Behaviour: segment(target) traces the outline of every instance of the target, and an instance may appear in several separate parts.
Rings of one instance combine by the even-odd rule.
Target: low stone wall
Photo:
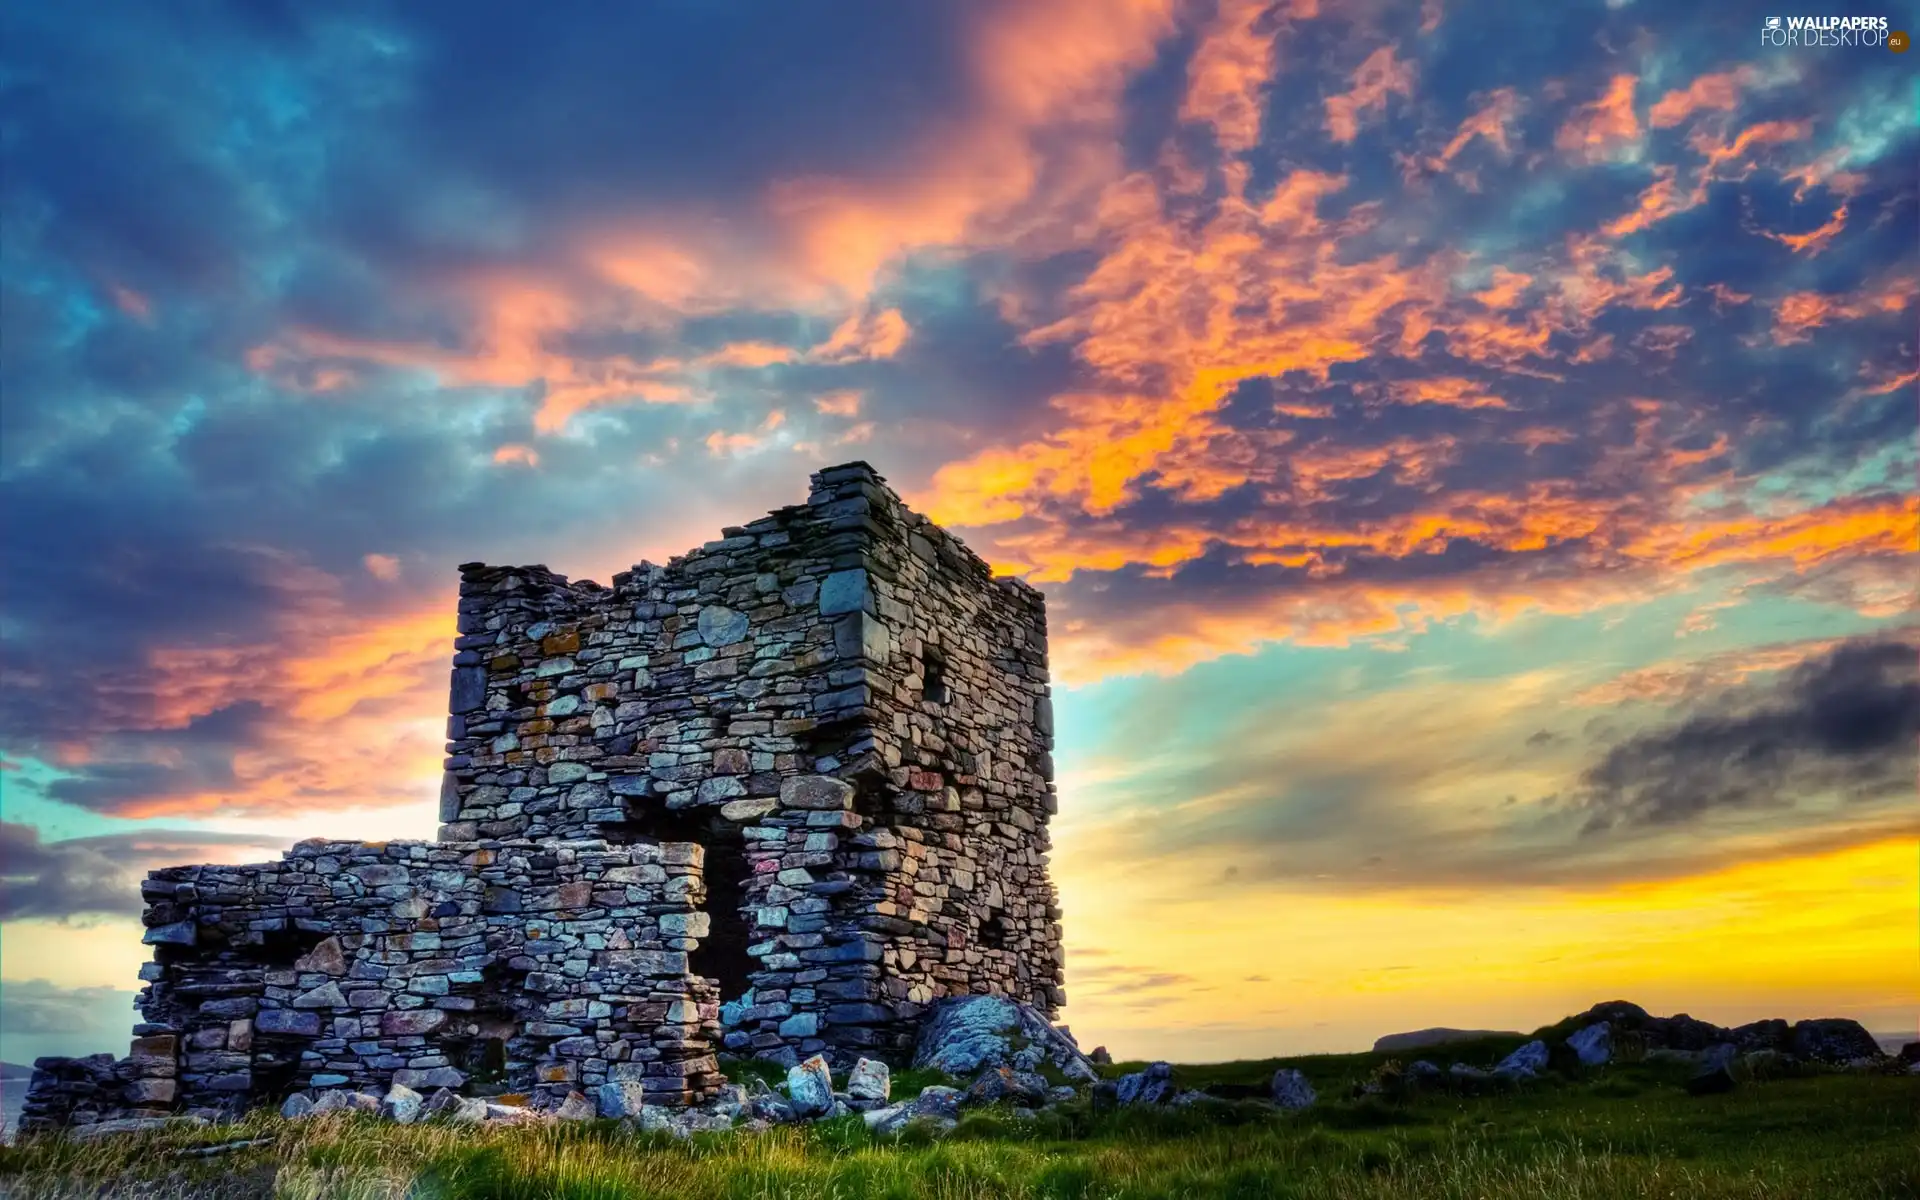
[[[699,1100],[723,1083],[713,1056],[719,1007],[706,979],[688,972],[687,957],[707,928],[700,846],[518,841],[459,843],[303,842],[277,864],[167,868],[147,877],[147,942],[156,948],[139,1004],[148,1022],[135,1030],[150,1049],[170,1040],[178,1057],[177,1106],[238,1108],[304,1088],[408,1086],[554,1095],[613,1081],[642,1081],[650,1102],[677,1106]]]

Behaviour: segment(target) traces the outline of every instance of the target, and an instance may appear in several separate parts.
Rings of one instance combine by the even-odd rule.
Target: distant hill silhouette
[[[1523,1035],[1516,1031],[1466,1030],[1439,1027],[1382,1036],[1374,1043],[1373,1050],[1377,1052],[1402,1051],[1432,1047],[1454,1042],[1467,1041],[1490,1037],[1518,1037]]]
[[[0,1062],[0,1080],[24,1079],[30,1080],[33,1073],[33,1067],[7,1062]]]

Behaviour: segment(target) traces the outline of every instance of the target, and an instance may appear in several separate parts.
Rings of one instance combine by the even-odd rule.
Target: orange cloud
[[[826,341],[808,352],[808,358],[821,362],[844,363],[864,360],[892,358],[903,347],[911,332],[908,324],[898,309],[887,309],[878,313],[854,314],[838,326]]]
[[[1434,164],[1438,168],[1445,168],[1476,138],[1487,140],[1503,158],[1510,155],[1509,128],[1520,112],[1521,104],[1518,94],[1512,88],[1499,88],[1487,94],[1479,107],[1464,120]]]
[[[506,444],[497,448],[493,455],[493,461],[498,464],[518,464],[530,467],[537,466],[540,460],[538,452],[531,447],[523,444]]]
[[[395,556],[371,553],[363,557],[363,564],[369,573],[378,579],[391,582],[399,577],[401,566],[399,561]]]
[[[840,390],[814,397],[814,408],[822,414],[849,417],[857,415],[861,408],[863,394],[856,390]]]
[[[1259,142],[1263,101],[1262,92],[1273,74],[1276,33],[1267,19],[1274,6],[1270,0],[1224,0],[1188,65],[1188,85],[1179,114],[1182,121],[1205,123],[1213,128],[1216,143],[1224,152],[1235,153],[1250,149]],[[1313,16],[1295,11],[1296,16]]]
[[[1638,140],[1641,130],[1633,106],[1637,77],[1624,73],[1613,76],[1603,94],[1593,102],[1578,107],[1557,132],[1555,142],[1557,148],[1582,161],[1592,162],[1611,157],[1623,147]]]
[[[1791,235],[1762,231],[1764,235],[1785,245],[1795,253],[1806,252],[1811,256],[1820,252],[1845,228],[1849,209],[1847,204],[1842,203],[1822,226],[1805,234]]]
[[[759,449],[768,443],[770,435],[784,423],[784,412],[778,409],[771,411],[758,428],[752,432],[730,433],[715,431],[706,438],[704,443],[711,454],[718,456],[729,456],[747,453]]]
[[[1743,65],[1733,70],[1705,75],[1694,80],[1686,89],[1668,91],[1649,111],[1649,124],[1655,128],[1668,128],[1679,124],[1698,111],[1731,111],[1738,103],[1742,89],[1754,82],[1757,73],[1751,65]]]
[[[1795,292],[1782,297],[1774,307],[1774,340],[1782,345],[1808,340],[1811,330],[1839,321],[1851,321],[1903,311],[1914,299],[1915,280],[1907,277],[1897,277],[1846,295],[1830,295],[1812,292]]]
[[[1429,404],[1461,408],[1508,408],[1507,402],[1498,396],[1489,393],[1485,386],[1460,377],[1440,377],[1406,381],[1393,385],[1389,391],[1395,401],[1402,404]]]
[[[1349,92],[1325,98],[1326,128],[1334,142],[1345,144],[1355,140],[1362,117],[1384,113],[1391,95],[1396,94],[1410,98],[1413,92],[1414,76],[1412,64],[1396,59],[1393,46],[1389,44],[1373,51],[1354,73]]]

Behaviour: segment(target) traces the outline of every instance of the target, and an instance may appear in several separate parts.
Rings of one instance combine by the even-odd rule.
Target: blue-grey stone
[[[845,615],[834,626],[836,656],[842,660],[864,659],[876,665],[883,665],[888,661],[891,651],[891,640],[886,628],[879,620],[862,612]]]
[[[143,945],[179,945],[190,946],[195,944],[197,937],[196,923],[189,920],[157,926],[147,929],[142,938]]]
[[[639,1118],[644,1105],[643,1084],[635,1079],[627,1081],[603,1083],[597,1090],[597,1105],[600,1117],[613,1119]]]
[[[450,712],[455,713],[465,713],[481,708],[486,701],[487,673],[485,667],[475,666],[453,668],[450,689]]]
[[[833,615],[873,610],[873,599],[865,568],[854,568],[829,574],[822,583],[819,594],[819,610],[822,615]]]
[[[713,776],[701,782],[697,790],[696,801],[702,804],[720,804],[732,799],[745,796],[748,790],[742,780],[734,776]]]
[[[255,1029],[259,1034],[316,1037],[320,1034],[320,1018],[318,1013],[313,1011],[296,1011],[285,1009],[270,1009],[259,1012],[255,1018]]]
[[[1304,1075],[1299,1070],[1283,1068],[1276,1071],[1271,1080],[1270,1089],[1274,1104],[1285,1110],[1301,1110],[1312,1106],[1316,1101],[1316,1093]]]
[[[804,1118],[822,1116],[832,1111],[834,1104],[831,1071],[825,1059],[817,1054],[789,1069],[787,1081],[788,1098],[796,1113]]]
[[[576,782],[585,778],[591,771],[585,763],[571,762],[555,762],[548,769],[548,783],[554,785],[558,785]]]
[[[624,796],[644,796],[650,793],[652,781],[651,777],[643,775],[625,775],[610,779],[608,786],[613,794]]]
[[[701,608],[697,620],[697,626],[702,642],[711,647],[721,647],[737,643],[745,638],[749,629],[749,620],[745,614],[727,607],[715,605]]]
[[[460,812],[461,804],[457,778],[451,771],[443,772],[439,795],[439,818],[442,823],[457,821]]]

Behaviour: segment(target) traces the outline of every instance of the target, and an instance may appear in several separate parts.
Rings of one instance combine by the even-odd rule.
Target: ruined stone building
[[[603,586],[534,567],[463,565],[438,842],[304,842],[275,864],[167,868],[144,882],[149,962],[132,1056],[49,1064],[27,1115],[44,1121],[268,1101],[297,1088],[388,1084],[555,1095],[613,1080],[642,1080],[652,1103],[695,1103],[719,1085],[716,1052],[768,1058],[902,1056],[928,1003],[956,993],[1002,993],[1054,1016],[1063,1000],[1060,913],[1047,870],[1052,728],[1042,596],[1020,580],[999,578],[958,540],[907,508],[864,462],[817,472],[807,504],[777,510],[661,567],[643,563]]]

